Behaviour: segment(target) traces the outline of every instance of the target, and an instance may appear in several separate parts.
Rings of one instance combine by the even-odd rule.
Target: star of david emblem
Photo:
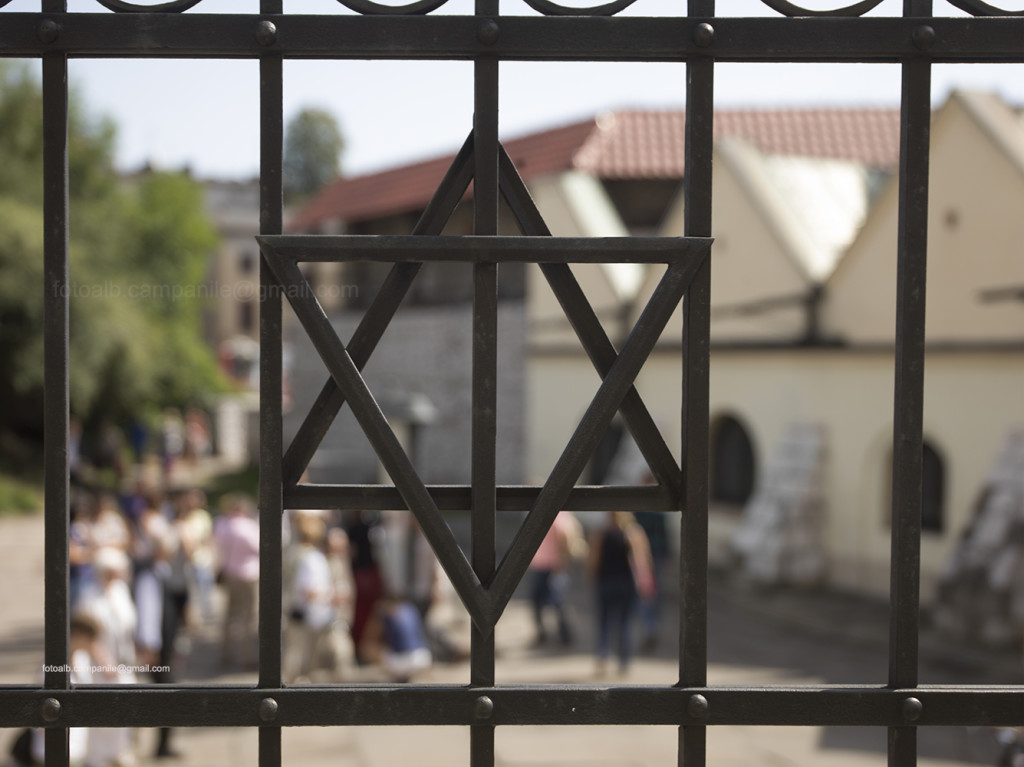
[[[412,512],[481,635],[489,636],[558,512],[566,507],[578,479],[616,413],[621,413],[658,484],[650,491],[665,494],[678,509],[682,490],[682,473],[633,383],[710,249],[709,238],[553,238],[507,153],[499,147],[499,186],[524,236],[452,237],[439,235],[473,178],[473,136],[469,136],[411,235],[279,235],[258,237],[265,260],[331,375],[282,459],[286,506],[301,509],[299,478],[341,407],[347,404],[394,483],[397,500]],[[541,487],[509,489],[528,497],[528,514],[507,553],[489,578],[479,578],[443,518],[439,501],[451,497],[425,485],[360,374],[423,264],[432,261],[495,263],[514,261],[538,263],[603,382],[545,483]],[[666,263],[666,270],[621,350],[616,351],[570,269],[572,263]],[[300,261],[391,261],[393,268],[347,345],[341,342],[299,267]],[[331,491],[345,486],[319,486],[318,501]],[[463,509],[470,488],[455,488]],[[601,491],[615,488],[588,488],[599,504]]]

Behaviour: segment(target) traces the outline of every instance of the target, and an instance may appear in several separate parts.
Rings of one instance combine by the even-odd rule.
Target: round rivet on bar
[[[904,718],[909,721],[915,721],[919,720],[923,712],[923,705],[920,700],[915,697],[907,697],[902,704],[902,713]]]
[[[922,25],[917,27],[913,30],[912,37],[914,43],[917,48],[921,50],[927,50],[932,47],[936,39],[936,33],[933,27],[928,25]]]
[[[476,699],[474,709],[474,714],[477,719],[490,719],[493,713],[494,707],[493,701],[487,696],[481,696]]]
[[[259,707],[259,718],[265,722],[271,722],[276,719],[278,711],[278,703],[272,698],[265,698],[261,700]]]
[[[698,719],[703,719],[707,716],[709,709],[709,704],[705,696],[698,694],[694,694],[688,699],[687,708],[687,712],[691,718]]]
[[[46,19],[41,21],[38,27],[37,34],[40,41],[46,44],[54,43],[58,38],[60,29],[58,24],[53,19]]]
[[[714,42],[715,36],[715,29],[711,24],[704,22],[699,24],[694,28],[693,35],[694,43],[699,47],[708,47]]]
[[[497,23],[492,20],[486,20],[480,24],[477,30],[477,38],[480,43],[490,46],[495,44],[498,40],[500,33],[500,29]]]
[[[45,722],[56,722],[60,718],[61,712],[61,705],[59,701],[54,698],[46,698],[41,705],[41,715]]]
[[[269,46],[274,44],[277,39],[277,30],[276,26],[272,21],[264,20],[259,22],[256,34],[257,41],[264,46]]]

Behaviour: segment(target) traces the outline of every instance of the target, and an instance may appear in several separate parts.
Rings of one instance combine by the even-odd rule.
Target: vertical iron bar
[[[922,476],[922,452],[925,316],[925,294],[928,200],[930,113],[930,63],[926,60],[912,60],[902,64],[902,88],[897,293],[893,471],[892,503],[891,620],[889,683],[896,687],[914,687],[917,683],[918,597]],[[931,0],[906,0],[907,16],[930,14]]]
[[[259,621],[259,687],[280,688],[282,677],[282,463],[283,447],[282,424],[282,296],[261,253],[260,287],[260,450],[259,497],[260,535]],[[272,53],[260,57],[260,234],[281,234],[283,227],[283,57]],[[259,731],[259,767],[280,767],[282,759],[280,727],[260,726]],[[283,14],[283,0],[261,0],[261,14]]]
[[[488,584],[493,576],[496,560],[495,546],[496,486],[497,282],[497,264],[475,264],[474,269],[472,379],[472,456],[471,475],[472,565],[482,584]],[[498,165],[498,111],[499,63],[497,59],[480,57],[474,64],[474,234],[481,235],[498,235],[499,186]],[[471,640],[471,685],[490,686],[495,683],[495,631],[484,637],[474,625]],[[471,725],[471,766],[476,767],[494,767],[495,729],[491,724]],[[476,0],[475,10],[483,25],[483,17],[498,15],[498,0]]]
[[[902,66],[901,125],[894,406],[889,674],[889,686],[896,688],[916,687],[918,680],[919,589],[922,483],[924,359],[930,126],[931,64],[925,57],[905,61]],[[916,728],[889,728],[888,764],[894,767],[911,767],[917,763]],[[904,0],[904,16],[929,18],[932,13],[932,0]]]
[[[69,564],[69,363],[68,96],[68,60],[65,54],[47,53],[42,56],[43,77],[44,285],[44,522],[45,622],[44,663],[52,669],[43,674],[46,689],[65,690],[70,687],[68,618]],[[68,764],[69,758],[68,728],[46,729],[44,740],[46,767]],[[43,13],[62,13],[67,11],[65,0],[42,0]]]
[[[682,479],[683,495],[680,549],[680,590],[681,598],[679,644],[680,680],[683,686],[704,686],[707,681],[708,444],[710,288],[711,262],[705,259],[688,289],[684,301],[682,431]],[[714,98],[714,60],[708,56],[688,60],[685,126],[685,232],[687,236],[712,236],[712,177]],[[679,764],[688,767],[702,767],[706,760],[706,726],[682,726],[679,732]],[[688,14],[692,17],[714,17],[715,0],[688,0]]]

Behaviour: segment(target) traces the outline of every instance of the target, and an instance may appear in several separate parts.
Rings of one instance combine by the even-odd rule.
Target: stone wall
[[[393,406],[418,393],[426,396],[437,410],[436,421],[418,428],[414,462],[425,483],[470,483],[471,444],[472,307],[468,303],[444,306],[403,308],[397,314],[363,372],[371,392],[387,416],[399,411]],[[522,483],[524,473],[524,313],[521,301],[503,301],[498,309],[497,481],[504,484]],[[380,481],[380,465],[371,446],[346,405],[339,414],[309,466],[309,481],[329,483],[375,483]],[[284,420],[286,446],[329,375],[299,322],[291,322],[287,332],[289,377],[293,400]],[[351,311],[331,317],[336,331],[346,344],[362,315]],[[395,429],[401,438],[402,424]]]

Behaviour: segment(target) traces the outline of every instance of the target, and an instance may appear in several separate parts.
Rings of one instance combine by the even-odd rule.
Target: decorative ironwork
[[[637,0],[618,0],[597,6],[585,8],[579,8],[563,6],[550,0],[524,0],[530,7],[546,15],[563,15],[584,16],[588,15],[605,16],[613,15],[632,5]]]
[[[598,17],[613,16],[643,0],[618,0],[587,6],[567,5],[551,0],[521,0],[526,6],[546,16]],[[450,0],[422,0],[394,5],[374,0],[335,0],[340,4],[361,15],[374,16],[396,16],[427,15],[447,5]],[[809,9],[789,0],[760,0],[764,6],[786,17],[860,17],[880,6],[883,0],[863,0],[829,10]],[[150,4],[143,4],[122,0],[95,0],[107,9],[119,13],[181,13],[199,5],[204,0],[167,0]],[[1003,17],[1024,16],[1024,10],[1006,10],[984,0],[943,0],[948,4],[974,16],[985,17]],[[13,0],[0,0],[1,9]],[[920,16],[932,16],[933,12],[929,11]]]
[[[197,5],[203,0],[171,0],[167,2],[161,2],[149,5],[140,5],[122,0],[96,0],[102,5],[112,11],[124,13],[144,13],[148,12],[161,13],[180,13]]]
[[[690,767],[704,764],[707,727],[728,724],[883,726],[889,728],[890,764],[915,765],[917,727],[1020,725],[1024,688],[942,688],[917,685],[925,284],[931,67],[936,62],[1024,62],[1024,18],[981,0],[948,0],[950,5],[987,20],[934,17],[932,0],[907,0],[903,17],[864,19],[879,1],[837,2],[834,10],[812,11],[788,0],[762,0],[780,19],[716,17],[714,0],[688,0],[676,18],[642,18],[620,13],[643,3],[626,0],[571,6],[552,0],[522,0],[541,16],[501,16],[497,0],[478,0],[473,16],[434,14],[447,0],[338,0],[357,14],[285,15],[282,0],[260,0],[259,14],[184,14],[202,0],[144,3],[100,0],[113,13],[68,13],[67,0],[40,0],[41,13],[6,12],[0,25],[0,55],[39,57],[43,61],[44,187],[46,530],[45,679],[42,687],[0,687],[0,727],[46,726],[47,766],[68,763],[67,728],[79,726],[258,726],[260,767],[280,767],[282,726],[380,724],[469,725],[473,765],[493,765],[495,727],[516,724],[654,724],[680,727],[680,762]],[[69,56],[247,58],[260,60],[261,236],[260,672],[257,687],[71,688],[68,662],[68,298],[67,124],[67,64]],[[714,70],[718,61],[898,62],[903,68],[894,438],[890,668],[886,685],[720,688],[707,683],[708,428]],[[408,508],[413,511],[474,621],[471,667],[468,686],[285,688],[281,678],[281,512],[285,508]],[[474,127],[411,236],[302,238],[282,236],[283,60],[292,57],[334,59],[457,59],[475,62]],[[499,61],[667,61],[686,65],[686,237],[679,239],[569,239],[553,238],[498,138]],[[682,514],[678,685],[594,687],[496,685],[493,627],[557,512],[562,510],[659,509]],[[440,259],[466,262],[474,271],[472,482],[465,486],[426,486],[384,419],[360,373],[424,263]],[[542,487],[497,487],[494,468],[497,263],[509,261],[537,263],[603,381],[585,415]],[[627,342],[617,352],[572,274],[571,262],[665,262],[667,271]],[[300,260],[390,261],[392,270],[347,345],[337,337],[297,267]],[[633,383],[655,340],[682,298],[682,459],[677,463]],[[335,416],[348,404],[394,481],[396,487],[301,484],[298,480]],[[285,293],[331,374],[287,450],[282,438],[282,297]],[[578,487],[574,485],[614,413],[621,412],[657,483],[649,487]],[[496,563],[493,519],[506,508],[530,511],[504,559]],[[473,182],[474,236],[452,239],[439,234]],[[472,550],[465,556],[440,516],[443,509],[471,510]],[[497,237],[501,196],[517,220],[524,237]]]
[[[401,15],[414,14],[424,14],[429,13],[443,6],[449,0],[423,0],[399,6],[384,5],[373,0],[337,0],[343,5],[359,13],[372,15],[373,14]]]
[[[1024,10],[1012,11],[999,8],[983,0],[947,0],[950,4],[964,11],[976,16],[1024,16]]]
[[[845,7],[832,10],[810,10],[799,6],[787,0],[761,0],[764,4],[781,14],[792,17],[805,16],[860,16],[872,10],[881,4],[882,0],[864,0]]]
[[[413,511],[478,629],[488,636],[556,515],[563,507],[611,420],[628,395],[632,399],[628,411],[632,423],[640,422],[639,442],[661,459],[657,471],[672,487],[679,470],[632,384],[707,252],[710,242],[698,238],[676,239],[643,238],[583,239],[551,238],[545,230],[540,238],[397,236],[284,236],[259,238],[269,266],[329,370],[334,386],[325,386],[326,397],[345,398],[395,484],[405,506]],[[536,494],[528,517],[489,585],[483,587],[455,542],[433,497],[423,484],[359,374],[365,357],[354,360],[336,335],[296,263],[300,261],[344,261],[369,259],[402,264],[437,260],[492,263],[528,260],[542,263],[558,296],[572,316],[583,319],[581,336],[605,379],[547,482]],[[668,262],[669,267],[629,338],[617,356],[605,335],[586,320],[595,316],[580,291],[570,293],[568,263],[618,263],[630,261]],[[525,189],[502,151],[507,187],[517,199],[517,208],[536,222],[540,216],[524,197]],[[387,285],[380,291],[381,305],[396,305]],[[462,160],[458,157],[449,178],[459,179]],[[331,507],[347,507],[343,496],[335,495]],[[443,184],[437,196],[452,196]],[[326,414],[315,406],[317,422]],[[309,454],[309,444],[302,444],[303,453]]]

